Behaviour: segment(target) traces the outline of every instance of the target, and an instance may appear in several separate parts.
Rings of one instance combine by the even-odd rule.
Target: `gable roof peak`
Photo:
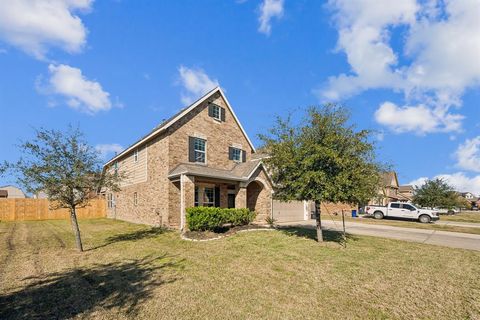
[[[198,106],[216,93],[218,92],[225,102],[225,103],[246,139],[248,143],[254,152],[256,152],[255,148],[245,131],[237,117],[223,91],[220,86],[217,86],[211,90],[198,99],[194,102],[188,106],[182,109],[171,117],[156,127],[149,133],[133,144],[112,158],[106,163],[105,163],[104,167],[110,164],[124,155],[128,153],[141,144],[149,140],[165,130],[182,118],[192,110]]]

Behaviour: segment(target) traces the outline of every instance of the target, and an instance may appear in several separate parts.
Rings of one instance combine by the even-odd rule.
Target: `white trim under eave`
[[[274,187],[273,181],[270,175],[266,169],[263,163],[264,162],[259,162],[257,165],[247,178],[247,181],[250,180],[253,175],[260,166],[262,166],[265,174],[269,180],[273,188],[273,185]]]
[[[228,100],[220,87],[217,86],[198,100],[193,104],[178,115],[173,119],[163,126],[154,131],[150,134],[123,151],[107,162],[104,166],[105,167],[112,163],[114,161],[129,153],[129,152],[143,143],[149,140],[158,134],[164,131],[187,114],[196,107],[202,103],[209,98],[213,94],[218,91],[224,100],[226,104],[246,139],[253,151],[256,152],[256,149],[243,128]]]

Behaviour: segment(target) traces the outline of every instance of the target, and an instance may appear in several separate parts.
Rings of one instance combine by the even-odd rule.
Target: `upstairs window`
[[[239,148],[231,147],[229,147],[229,160],[232,160],[236,162],[245,162],[246,160],[246,155],[245,151]]]
[[[191,162],[202,163],[206,163],[206,140],[199,138],[193,137],[189,137],[189,161]]]
[[[138,160],[138,150],[137,148],[134,152],[134,162],[137,162]]]
[[[114,164],[114,172],[116,176],[118,173],[118,161],[115,161]]]
[[[208,108],[208,112],[209,116],[219,121],[225,121],[225,108],[219,106],[215,104],[209,104]]]
[[[213,108],[212,110],[212,114],[213,118],[214,118],[221,121],[221,110],[219,106],[213,105],[212,108]]]

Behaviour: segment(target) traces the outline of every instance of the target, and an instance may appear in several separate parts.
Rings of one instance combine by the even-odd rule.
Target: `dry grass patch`
[[[313,239],[315,231],[296,228],[267,232],[247,232],[215,241],[199,242],[182,241],[177,232],[103,219],[79,221],[88,252],[80,254],[75,251],[69,224],[65,221],[49,221],[0,223],[0,319],[42,318],[145,319],[195,319],[298,318],[313,319],[384,318],[401,319],[422,318],[443,319],[480,317],[480,252],[438,247],[363,236],[349,236],[346,250],[337,244],[342,239],[336,233],[326,232],[330,242],[320,246]]]
[[[467,222],[474,223],[480,223],[480,211],[471,211],[469,212],[461,212],[454,215],[447,216],[443,216],[442,215],[441,220],[446,221]]]

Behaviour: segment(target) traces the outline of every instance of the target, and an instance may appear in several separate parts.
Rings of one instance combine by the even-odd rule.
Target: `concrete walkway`
[[[369,224],[346,221],[346,232],[351,234],[381,237],[400,240],[415,242],[458,248],[474,250],[480,251],[480,235],[463,233],[441,231],[411,228],[397,227],[393,226]],[[342,221],[322,220],[323,229],[341,231],[342,229]],[[304,226],[310,228],[315,228],[315,220],[313,220],[282,223],[278,225],[289,226]]]

